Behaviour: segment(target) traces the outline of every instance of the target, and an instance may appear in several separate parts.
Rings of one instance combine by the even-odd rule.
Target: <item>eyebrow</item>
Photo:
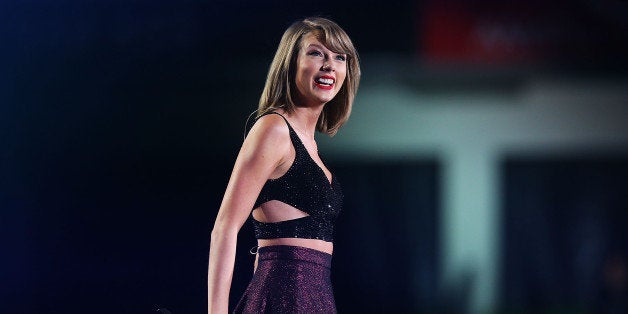
[[[311,43],[306,47],[309,48],[313,46],[318,48],[323,49],[329,50],[329,49],[325,47],[315,43]]]

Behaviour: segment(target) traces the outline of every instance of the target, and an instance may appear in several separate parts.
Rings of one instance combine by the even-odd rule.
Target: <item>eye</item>
[[[336,58],[337,60],[342,61],[346,61],[346,55],[337,55]]]
[[[323,55],[320,51],[316,50],[312,50],[308,52],[307,55],[316,56],[321,56]]]

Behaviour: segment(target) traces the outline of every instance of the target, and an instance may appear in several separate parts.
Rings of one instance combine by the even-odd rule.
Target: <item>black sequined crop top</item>
[[[320,239],[329,242],[333,242],[333,232],[335,221],[342,207],[342,192],[339,184],[333,175],[330,183],[322,169],[314,162],[301,140],[286,119],[280,113],[271,112],[282,117],[288,125],[290,138],[295,150],[295,159],[286,173],[279,178],[267,180],[258,197],[253,208],[256,208],[268,201],[277,200],[292,206],[308,214],[306,217],[271,223],[256,221],[251,214],[256,239],[293,238]]]

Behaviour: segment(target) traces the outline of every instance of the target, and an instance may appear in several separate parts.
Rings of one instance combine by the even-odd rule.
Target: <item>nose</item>
[[[321,68],[321,71],[329,72],[334,71],[334,70],[333,66],[329,60],[325,60]]]

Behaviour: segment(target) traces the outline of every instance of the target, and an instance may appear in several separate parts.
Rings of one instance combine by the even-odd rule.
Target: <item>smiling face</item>
[[[314,34],[310,33],[303,37],[296,61],[296,70],[295,83],[298,93],[298,101],[300,106],[313,106],[322,105],[332,100],[341,88],[345,80],[347,69],[346,54],[336,53],[330,50],[319,41]]]

